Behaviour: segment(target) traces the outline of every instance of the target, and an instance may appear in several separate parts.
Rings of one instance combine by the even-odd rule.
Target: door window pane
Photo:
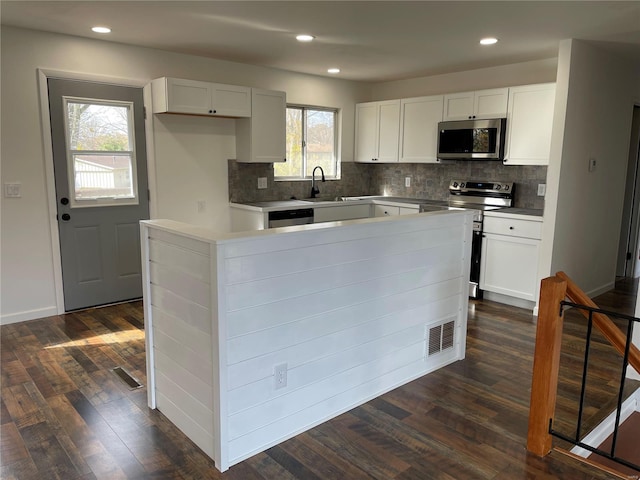
[[[134,198],[132,179],[132,158],[129,154],[121,155],[110,154],[101,156],[95,155],[73,155],[74,165],[75,199],[82,199],[119,198]]]
[[[105,102],[94,99],[83,99],[65,98],[67,149],[69,165],[69,184],[73,207],[92,206],[106,206],[122,204],[137,204],[137,183],[135,162],[132,104],[127,102]]]

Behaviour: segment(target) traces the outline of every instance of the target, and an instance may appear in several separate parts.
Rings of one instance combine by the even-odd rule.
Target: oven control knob
[[[498,184],[496,184],[495,189],[497,190],[501,190],[502,185]]]
[[[458,187],[458,183],[457,182],[453,182],[453,187],[456,188]]]
[[[463,181],[460,185],[461,188],[464,188],[465,187],[465,183]]]
[[[505,190],[507,190],[508,191],[510,187],[508,186],[510,185],[505,185]]]

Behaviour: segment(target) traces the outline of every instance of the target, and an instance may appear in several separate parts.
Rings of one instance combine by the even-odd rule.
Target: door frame
[[[57,216],[57,201],[55,183],[48,90],[47,79],[52,78],[85,81],[131,87],[143,88],[143,101],[145,109],[149,114],[145,116],[145,138],[147,153],[147,177],[150,194],[149,203],[149,210],[150,218],[154,218],[157,210],[155,156],[153,138],[153,124],[151,88],[150,80],[90,74],[85,73],[44,68],[38,68],[37,72],[43,148],[47,204],[54,278],[55,308],[58,315],[65,313],[60,240]]]

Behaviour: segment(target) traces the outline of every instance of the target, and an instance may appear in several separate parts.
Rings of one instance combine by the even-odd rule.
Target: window
[[[320,108],[288,106],[286,117],[287,126],[286,145],[286,162],[274,164],[274,174],[276,179],[300,179],[311,178],[313,170],[316,166],[322,167],[326,178],[338,178],[337,140],[336,131],[337,110]]]
[[[109,102],[93,99],[82,99],[66,97],[64,101],[67,152],[71,205],[75,207],[128,204],[137,204],[137,186],[133,123],[133,105],[129,102]]]

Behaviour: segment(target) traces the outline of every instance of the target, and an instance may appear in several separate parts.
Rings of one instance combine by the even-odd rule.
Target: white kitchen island
[[[149,407],[159,409],[214,460],[218,470],[225,471],[232,465],[407,382],[464,357],[465,348],[472,219],[471,211],[439,212],[348,221],[225,234],[167,220],[141,221]]]

